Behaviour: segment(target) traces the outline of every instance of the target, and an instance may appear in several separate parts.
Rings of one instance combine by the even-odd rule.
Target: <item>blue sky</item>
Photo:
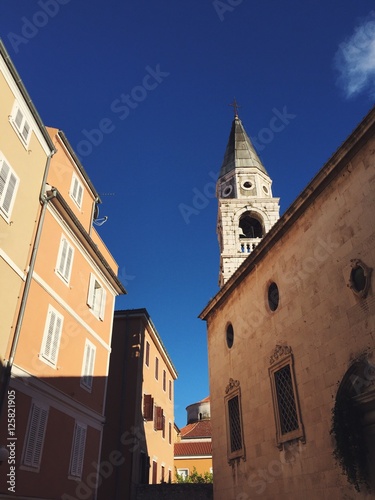
[[[372,1],[339,1],[191,0],[185,3],[174,0],[89,0],[2,0],[0,8],[0,35],[45,124],[62,129],[75,149],[103,200],[99,215],[108,216],[108,221],[98,230],[119,264],[119,274],[129,294],[118,300],[116,309],[146,307],[172,358],[180,376],[175,386],[176,422],[180,427],[186,424],[186,406],[207,396],[209,392],[207,360],[206,325],[196,317],[218,290],[219,255],[216,233],[217,202],[214,196],[214,183],[221,165],[234,112],[228,105],[235,96],[240,106],[239,115],[273,181],[273,195],[280,197],[282,214],[373,105],[375,94],[375,9]]]

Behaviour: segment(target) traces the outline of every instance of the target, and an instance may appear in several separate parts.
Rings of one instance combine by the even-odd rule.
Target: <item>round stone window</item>
[[[234,332],[232,324],[230,324],[227,326],[226,333],[226,340],[228,348],[232,348],[234,340]]]
[[[253,185],[250,181],[246,180],[248,181],[244,181],[242,184],[242,187],[245,189],[250,189],[254,186]]]
[[[268,290],[268,304],[271,311],[275,311],[278,307],[279,303],[279,291],[277,285],[273,282],[269,285]]]
[[[268,188],[264,185],[263,184],[262,188],[265,194],[269,194],[269,192]]]
[[[231,188],[233,187],[229,185],[225,187],[224,188],[222,192],[223,197],[228,197],[231,193],[233,188]]]
[[[372,270],[367,266],[359,259],[352,259],[351,264],[352,269],[351,271],[348,285],[355,294],[362,298],[365,298],[369,289],[370,283],[370,279]]]

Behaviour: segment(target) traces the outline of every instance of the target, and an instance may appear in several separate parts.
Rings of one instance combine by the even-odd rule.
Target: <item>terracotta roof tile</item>
[[[184,439],[192,438],[207,437],[211,437],[212,433],[211,420],[202,420],[197,422],[193,423],[187,425],[181,429],[181,437]]]
[[[212,456],[212,442],[180,442],[174,444],[174,453],[175,457],[182,456],[199,456],[203,455]]]

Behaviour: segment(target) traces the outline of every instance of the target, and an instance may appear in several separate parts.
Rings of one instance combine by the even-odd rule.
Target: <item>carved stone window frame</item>
[[[294,370],[294,359],[291,347],[286,345],[277,345],[273,353],[270,358],[269,376],[270,376],[274,413],[276,430],[276,441],[277,447],[281,450],[283,447],[284,443],[298,439],[305,443],[305,434],[300,409],[300,408]],[[279,400],[277,391],[275,374],[286,366],[289,366],[295,406],[296,416],[298,427],[290,432],[284,433],[282,431],[282,425],[281,421]]]
[[[370,268],[364,263],[359,259],[351,259],[351,270],[348,283],[348,286],[352,291],[355,295],[361,298],[366,298],[370,287],[371,279],[372,269]],[[354,271],[359,268],[362,269],[365,281],[364,288],[360,290],[357,289],[355,282],[354,275]]]
[[[246,459],[246,454],[244,440],[243,425],[242,412],[241,393],[240,382],[237,380],[233,380],[231,377],[225,391],[226,395],[224,399],[225,407],[226,426],[227,442],[227,453],[228,463],[232,466],[237,460],[238,462],[241,458],[244,462]],[[241,434],[241,448],[234,451],[231,450],[232,435],[231,434],[231,424],[229,406],[229,401],[235,398],[238,398],[239,426]]]

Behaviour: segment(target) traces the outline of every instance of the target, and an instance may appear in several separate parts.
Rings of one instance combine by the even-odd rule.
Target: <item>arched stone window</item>
[[[240,218],[239,222],[240,234],[240,238],[262,238],[264,234],[263,226],[261,220],[258,216],[254,214],[249,212],[245,212]]]
[[[335,440],[334,456],[341,467],[349,482],[354,485],[357,491],[366,491],[367,487],[374,488],[375,482],[375,417],[373,409],[375,404],[375,366],[365,359],[354,362],[343,377],[337,392],[335,404],[333,412],[331,433]]]

